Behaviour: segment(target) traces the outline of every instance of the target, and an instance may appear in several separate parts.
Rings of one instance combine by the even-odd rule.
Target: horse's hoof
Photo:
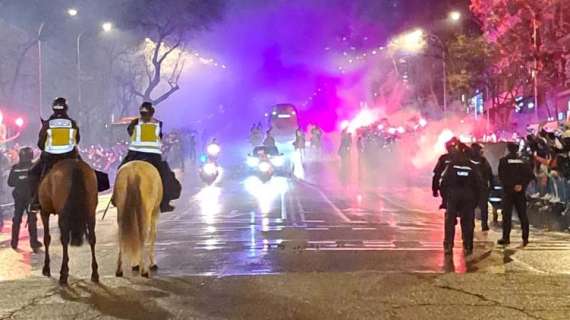
[[[138,265],[137,266],[133,266],[132,269],[133,272],[139,272],[140,268]]]
[[[49,268],[45,268],[42,270],[42,274],[47,277],[51,277],[51,273]]]
[[[148,272],[145,272],[140,275],[145,278],[150,278],[150,276]]]
[[[150,271],[155,272],[159,270],[157,269],[159,269],[157,265],[156,264],[151,266],[150,267]]]
[[[96,274],[91,276],[91,281],[95,283],[99,283],[99,275]]]
[[[59,284],[62,286],[66,286],[68,285],[67,278],[68,277],[60,277]]]
[[[115,277],[123,277],[123,272],[121,271],[117,271],[115,275],[117,276]]]

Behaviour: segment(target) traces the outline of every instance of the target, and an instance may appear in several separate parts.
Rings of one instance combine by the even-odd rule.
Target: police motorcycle
[[[206,154],[201,157],[201,165],[199,170],[199,174],[202,181],[208,185],[212,185],[219,177],[221,173],[221,169],[218,163],[218,157],[221,151],[220,145],[214,140],[206,146]]]
[[[281,172],[286,173],[286,168],[287,162],[283,154],[280,154],[276,147],[268,146],[256,146],[252,153],[247,156],[247,165],[260,180],[265,183],[270,180],[276,174]]]

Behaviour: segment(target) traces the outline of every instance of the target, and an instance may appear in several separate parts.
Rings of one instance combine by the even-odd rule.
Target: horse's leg
[[[146,261],[145,238],[147,237],[144,237],[140,246],[140,252],[141,252],[139,264],[140,269],[140,273],[142,277],[149,278],[150,276],[148,270],[147,271]]]
[[[122,263],[122,251],[120,243],[119,245],[119,251],[118,255],[117,264],[116,277],[121,277],[123,276]]]
[[[63,249],[63,255],[61,268],[60,273],[60,278],[59,283],[62,285],[67,285],[68,276],[69,272],[68,263],[69,259],[68,252],[68,247],[70,240],[70,235],[69,230],[64,230],[60,229],[61,235],[61,241]]]
[[[49,213],[42,212],[40,213],[41,217],[44,231],[44,241],[45,253],[44,266],[42,272],[43,275],[49,277],[51,276],[50,267],[49,247],[50,245],[51,239],[49,225]]]
[[[150,258],[150,271],[157,271],[158,267],[155,263],[155,245],[157,234],[157,226],[158,214],[153,214],[152,223],[151,221],[151,226],[150,241],[151,239],[149,256]]]
[[[92,260],[92,270],[91,281],[98,283],[99,281],[98,266],[95,254],[96,235],[95,234],[95,217],[90,217],[90,220],[88,224],[88,240],[90,245]]]

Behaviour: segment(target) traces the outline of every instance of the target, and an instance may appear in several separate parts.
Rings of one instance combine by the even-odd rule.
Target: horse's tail
[[[70,243],[71,246],[80,246],[83,244],[83,240],[86,230],[88,211],[85,204],[86,202],[85,195],[87,194],[86,183],[80,166],[76,164],[72,169],[71,178],[71,184],[67,200],[62,210],[60,218],[61,218],[60,227],[61,232],[69,232],[71,240]]]
[[[136,262],[140,261],[141,251],[141,244],[144,246],[145,237],[144,239],[145,231],[144,213],[142,210],[140,192],[140,185],[141,183],[139,175],[135,175],[134,177],[125,176],[126,189],[123,196],[122,208],[119,208],[121,215],[119,218],[120,238],[120,245],[124,253],[132,262]]]

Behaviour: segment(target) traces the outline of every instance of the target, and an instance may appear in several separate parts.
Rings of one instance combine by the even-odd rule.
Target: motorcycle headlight
[[[262,173],[266,173],[270,171],[272,168],[271,164],[268,162],[264,161],[264,162],[259,163],[258,168]]]
[[[220,153],[221,149],[219,145],[215,144],[211,144],[207,146],[207,151],[208,155],[215,157],[216,156]]]
[[[217,174],[218,173],[218,169],[216,165],[212,163],[208,163],[203,166],[203,172],[207,175],[212,176]]]
[[[248,166],[251,167],[256,167],[259,163],[259,158],[253,157],[248,157],[246,161]]]
[[[279,167],[283,166],[285,163],[285,159],[282,157],[275,157],[271,159],[271,162],[274,166]]]

